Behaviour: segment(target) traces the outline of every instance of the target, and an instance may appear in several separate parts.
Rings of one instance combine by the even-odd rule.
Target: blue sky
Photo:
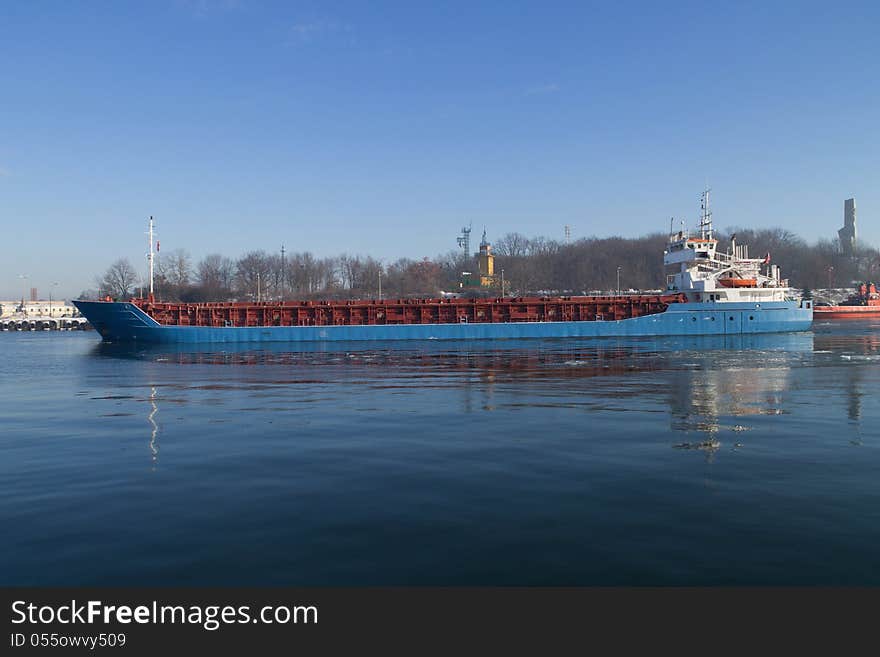
[[[711,184],[717,226],[783,226],[811,239],[835,236],[846,197],[856,196],[862,238],[880,243],[875,217],[880,216],[880,86],[879,4],[739,2],[735,3],[371,2],[270,2],[258,0],[154,0],[147,2],[5,2],[0,7],[0,219],[3,229],[0,298],[21,296],[21,273],[44,295],[52,281],[59,296],[76,295],[118,256],[144,268],[146,219],[155,216],[163,251],[185,247],[196,259],[212,251],[234,256],[251,249],[370,254],[387,259],[430,256],[452,249],[461,226],[471,221],[477,234],[485,224],[491,238],[510,231],[561,238],[568,223],[574,235],[636,235],[667,229],[670,215],[696,221],[700,191]]]

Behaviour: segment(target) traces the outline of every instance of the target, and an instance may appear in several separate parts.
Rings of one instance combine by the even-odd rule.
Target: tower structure
[[[480,287],[491,287],[494,283],[494,256],[491,245],[487,241],[485,227],[484,229],[481,242],[479,246],[479,251],[477,255],[479,276],[480,276]]]
[[[840,247],[843,254],[847,256],[854,255],[857,236],[856,213],[856,206],[854,198],[844,200],[844,226],[838,232]]]
[[[457,239],[458,246],[462,248],[465,258],[473,257],[470,250],[470,241],[471,225],[462,228],[461,235]]]

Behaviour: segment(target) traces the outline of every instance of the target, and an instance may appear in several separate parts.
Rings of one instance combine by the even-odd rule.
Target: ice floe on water
[[[686,449],[709,450],[715,450],[721,447],[721,442],[714,439],[709,439],[707,440],[693,443],[689,442],[678,443],[672,446],[676,449]]]

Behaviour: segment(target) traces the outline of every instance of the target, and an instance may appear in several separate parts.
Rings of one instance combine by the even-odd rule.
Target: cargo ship
[[[814,317],[818,319],[849,319],[872,318],[880,317],[880,296],[874,283],[866,282],[859,285],[855,292],[838,305],[815,305],[814,310]]]
[[[73,301],[105,341],[149,343],[228,343],[500,339],[731,335],[808,330],[813,320],[812,301],[791,298],[787,280],[781,278],[778,266],[769,264],[769,257],[749,259],[747,247],[736,244],[735,237],[726,252],[720,252],[713,233],[708,190],[702,197],[699,230],[693,235],[683,229],[670,235],[663,262],[670,271],[663,293],[590,296],[401,299],[393,300],[223,302],[194,303],[160,302],[154,298],[152,280],[153,249],[150,236],[150,295],[128,300]]]

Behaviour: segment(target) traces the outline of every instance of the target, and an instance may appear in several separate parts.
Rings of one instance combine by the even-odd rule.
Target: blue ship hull
[[[214,327],[176,326],[161,325],[133,304],[125,302],[94,302],[77,300],[73,302],[105,341],[149,343],[222,343],[447,340],[457,340],[653,336],[739,335],[809,330],[812,323],[812,303],[807,301],[704,303],[675,303],[662,313],[615,321],[535,322],[316,326]]]

